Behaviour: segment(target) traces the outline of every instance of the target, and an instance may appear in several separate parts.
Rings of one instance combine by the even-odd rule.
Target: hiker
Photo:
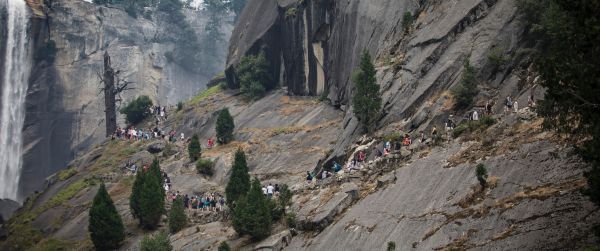
[[[420,136],[420,142],[423,143],[426,141],[426,137],[423,131],[421,131],[419,132]]]
[[[321,179],[323,180],[331,176],[331,173],[327,172],[329,171],[323,170],[322,173]]]
[[[447,137],[449,143],[451,139],[451,133],[455,126],[455,124],[453,120],[453,115],[450,115],[445,125],[446,129]]]
[[[365,161],[366,157],[366,155],[364,151],[363,150],[359,151],[358,156],[359,163],[360,161],[361,163]]]
[[[432,137],[435,139],[437,136],[437,127],[434,125],[432,129]]]
[[[411,145],[412,141],[409,135],[407,134],[405,134],[403,141],[403,145],[407,147]]]
[[[269,199],[273,197],[275,187],[274,189],[274,187],[270,182],[269,184],[266,189],[267,189],[267,194]]]
[[[307,175],[306,179],[309,184],[310,184],[313,178],[310,172],[308,171],[307,170]]]
[[[531,108],[535,106],[535,103],[533,91],[532,92],[528,99],[528,107],[530,107]]]
[[[512,100],[510,96],[507,96],[506,100],[505,101],[505,112],[507,112],[507,113],[511,111],[513,104]]]
[[[489,99],[486,103],[485,108],[485,114],[487,115],[491,115],[492,113],[492,105]]]
[[[388,150],[388,151],[391,150],[391,143],[390,141],[386,141],[384,144],[384,148]]]
[[[379,158],[383,156],[383,154],[377,147],[375,150],[376,158]]]
[[[266,197],[267,193],[267,189],[264,185],[262,188],[263,195],[265,195]]]
[[[342,168],[342,166],[335,161],[334,162],[333,167],[334,173],[335,173],[339,172]]]
[[[184,141],[185,138],[184,135],[183,131],[180,135],[180,140],[183,141]]]
[[[478,121],[479,119],[479,115],[477,111],[478,110],[474,110],[473,112],[472,119],[474,121]]]
[[[384,148],[383,155],[384,156],[390,155],[389,154],[390,152],[388,148]]]
[[[519,109],[518,102],[515,100],[513,104],[514,112],[517,113]]]
[[[188,209],[189,207],[189,198],[187,194],[186,193],[183,200],[184,206],[184,208]]]
[[[212,148],[214,145],[214,140],[211,138],[209,138],[207,144],[207,148]]]

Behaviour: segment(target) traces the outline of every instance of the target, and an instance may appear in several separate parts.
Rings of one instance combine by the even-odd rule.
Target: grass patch
[[[62,181],[66,180],[71,177],[78,173],[78,172],[75,168],[71,167],[70,168],[60,171],[58,175],[59,180]]]
[[[295,127],[292,126],[288,127],[281,127],[273,129],[272,133],[271,131],[271,136],[275,136],[285,134],[289,134],[296,133],[302,130],[302,128],[300,127]]]
[[[214,86],[205,90],[193,98],[189,101],[189,105],[193,106],[197,105],[202,101],[208,97],[221,91],[222,90],[220,85],[215,85],[217,86]]]
[[[95,179],[84,179],[86,180],[81,180],[73,183],[60,191],[45,204],[43,208],[47,209],[55,207],[64,203],[74,197],[78,193],[82,190],[97,183]]]
[[[40,242],[32,248],[28,250],[31,251],[47,251],[66,250],[70,250],[74,247],[72,247],[73,243],[67,241],[55,239],[52,238],[50,239],[43,240]]]
[[[122,155],[127,156],[132,155],[138,152],[140,150],[134,147],[126,147],[124,150],[123,148]]]

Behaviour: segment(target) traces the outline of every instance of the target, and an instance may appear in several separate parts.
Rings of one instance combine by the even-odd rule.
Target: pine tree
[[[476,167],[476,176],[482,188],[486,188],[485,187],[487,183],[487,178],[488,176],[487,171],[484,165],[480,163]]]
[[[182,198],[178,198],[173,202],[171,210],[169,216],[169,229],[171,233],[176,233],[182,229],[187,225],[187,217],[184,211],[184,207],[183,200]]]
[[[260,183],[258,179],[254,179],[250,190],[247,195],[240,198],[234,210],[233,219],[233,225],[235,230],[240,234],[249,234],[254,240],[259,240],[269,236],[271,232],[272,225],[271,210],[269,206],[269,201],[262,192]]]
[[[125,235],[122,220],[115,207],[105,187],[104,183],[102,183],[93,200],[89,213],[89,223],[88,228],[91,238],[96,250],[113,250],[119,248],[124,239]]]
[[[468,60],[465,60],[464,65],[464,70],[463,70],[460,84],[455,88],[452,91],[455,99],[454,110],[458,111],[461,110],[466,109],[472,106],[475,96],[479,93],[479,89],[477,87],[477,82],[475,76],[475,69],[473,68]]]
[[[233,132],[235,127],[234,122],[234,121],[227,108],[224,108],[219,112],[216,124],[216,131],[217,137],[220,143],[226,144],[232,141],[233,139]]]
[[[201,145],[197,134],[194,134],[191,139],[190,143],[188,146],[188,152],[191,160],[194,161],[201,157]]]
[[[147,172],[142,171],[144,170],[139,171],[134,182],[130,199],[130,207],[133,216],[139,220],[141,227],[149,229],[153,229],[157,226],[164,211],[165,192],[163,185],[163,180],[158,160],[155,159]]]
[[[132,192],[130,196],[130,201],[129,203],[131,212],[134,218],[138,219],[141,225],[141,216],[140,201],[143,183],[146,176],[144,172],[140,171],[137,171],[135,180],[132,187]]]
[[[369,53],[366,49],[361,56],[360,64],[360,68],[354,73],[353,80],[356,86],[356,92],[353,98],[353,108],[354,114],[368,132],[370,132],[379,115],[382,104],[382,100],[379,91],[379,85],[377,85],[375,76],[376,72]]]
[[[226,194],[228,203],[232,204],[236,201],[242,196],[246,194],[250,188],[250,177],[248,171],[245,154],[241,148],[236,151],[235,156],[234,162],[232,168],[232,173],[228,183],[226,187]]]

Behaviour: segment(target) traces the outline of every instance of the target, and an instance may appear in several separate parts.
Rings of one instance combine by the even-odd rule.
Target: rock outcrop
[[[127,91],[120,97],[122,105],[139,95],[149,95],[155,104],[172,106],[181,100],[188,99],[204,88],[205,84],[223,67],[224,61],[205,62],[211,66],[191,71],[167,59],[166,55],[177,46],[172,40],[160,38],[178,36],[159,11],[145,10],[149,13],[134,18],[115,6],[101,6],[82,1],[59,1],[28,1],[33,13],[31,33],[33,43],[35,64],[31,74],[27,105],[24,140],[25,149],[21,193],[23,197],[40,188],[44,178],[61,169],[80,152],[104,139],[103,101],[99,94],[100,82],[97,72],[101,71],[103,52],[109,51],[115,69],[121,72],[120,78],[133,82],[134,90]],[[182,10],[199,40],[207,36],[205,28],[209,15],[203,11]],[[225,16],[222,31],[226,42],[232,29],[232,17]],[[225,57],[226,47],[220,43],[216,54]]]

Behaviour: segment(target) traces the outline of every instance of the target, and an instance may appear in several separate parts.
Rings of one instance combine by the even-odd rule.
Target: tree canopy
[[[228,182],[225,190],[228,203],[231,205],[236,201],[242,196],[246,194],[250,188],[250,177],[248,173],[248,167],[246,161],[246,157],[244,152],[241,148],[236,151],[233,165],[232,166],[232,172],[230,178]]]
[[[375,76],[376,71],[371,59],[369,52],[365,50],[362,54],[360,61],[359,69],[356,70],[353,76],[353,80],[355,84],[356,91],[353,97],[353,108],[354,114],[368,132],[371,130],[379,115],[382,104],[382,100],[379,92],[380,88],[377,84]]]
[[[89,223],[88,228],[91,238],[96,250],[113,250],[119,248],[125,237],[125,230],[120,216],[114,204],[105,187],[104,183],[102,183],[93,200],[89,213]]]

